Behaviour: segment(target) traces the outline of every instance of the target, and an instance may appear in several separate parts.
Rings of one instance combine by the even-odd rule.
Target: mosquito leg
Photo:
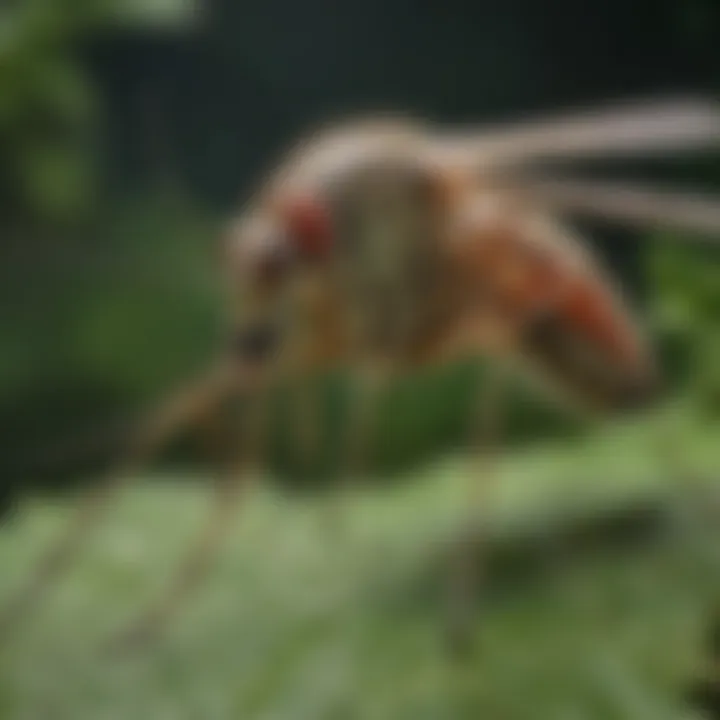
[[[306,472],[312,468],[312,463],[317,457],[320,447],[322,428],[322,422],[320,402],[314,385],[310,376],[306,374],[298,380],[292,389],[292,407],[291,412],[292,422],[292,433],[295,444],[295,449],[302,471]]]
[[[343,485],[350,486],[357,477],[357,473],[364,467],[369,455],[369,439],[373,416],[373,412],[376,408],[378,398],[385,384],[386,372],[383,368],[368,366],[361,369],[355,380],[351,389],[350,408],[350,414],[348,420],[344,461],[341,465],[341,480]]]
[[[211,569],[213,561],[220,545],[234,521],[240,503],[241,487],[236,483],[218,483],[214,489],[213,505],[208,520],[168,586],[157,600],[146,609],[127,629],[112,638],[110,646],[117,649],[126,648],[147,644],[159,636],[170,619],[202,584]]]
[[[373,413],[377,406],[377,400],[387,380],[387,371],[380,367],[368,365],[362,367],[351,379],[349,410],[345,426],[345,434],[338,467],[338,486],[333,492],[328,520],[329,525],[333,532],[339,532],[341,528],[345,527],[348,519],[347,510],[352,495],[357,486],[358,476],[366,467],[370,450],[369,443],[372,427]]]
[[[486,376],[482,377],[470,427],[471,464],[466,504],[468,517],[460,538],[451,557],[447,635],[450,651],[456,655],[464,655],[472,650],[472,635],[476,605],[482,577],[482,570],[486,545],[486,511],[488,497],[496,483],[498,471],[496,465],[499,440],[499,424],[503,391],[503,373],[498,364],[488,362]]]
[[[4,604],[0,612],[0,637],[4,637],[17,628],[20,622],[47,594],[53,584],[59,581],[64,573],[69,569],[86,542],[89,534],[99,523],[118,492],[137,475],[137,470],[177,434],[213,408],[226,393],[230,380],[224,368],[205,375],[197,382],[183,389],[160,408],[138,432],[122,461],[106,479],[84,496],[78,509],[62,533],[36,565],[27,580]]]
[[[131,647],[153,641],[177,612],[190,600],[192,595],[201,588],[207,577],[223,541],[232,527],[247,488],[248,471],[254,475],[265,435],[268,407],[268,392],[264,389],[249,399],[250,410],[244,414],[242,450],[223,469],[220,479],[216,482],[212,508],[205,524],[167,586],[157,599],[130,625],[129,629],[117,635],[110,644],[115,647]]]

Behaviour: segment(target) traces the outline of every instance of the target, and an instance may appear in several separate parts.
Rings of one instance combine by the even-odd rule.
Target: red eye
[[[312,198],[294,198],[284,204],[283,212],[291,238],[297,249],[302,256],[313,259],[320,258],[327,256],[331,250],[333,238],[331,222],[327,209],[319,202]]]

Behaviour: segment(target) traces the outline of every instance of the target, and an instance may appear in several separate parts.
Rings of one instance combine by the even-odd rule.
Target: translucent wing
[[[542,120],[534,120],[495,129],[474,129],[441,134],[435,150],[441,162],[472,169],[493,169],[555,159],[589,159],[595,157],[635,156],[695,150],[720,144],[720,108],[716,102],[704,99],[680,99],[676,100],[637,102],[591,110],[586,110]]]
[[[568,179],[539,179],[526,183],[532,196],[557,210],[636,226],[664,228],[696,233],[714,242],[720,241],[720,198],[694,193],[623,184],[618,182],[604,182]]]

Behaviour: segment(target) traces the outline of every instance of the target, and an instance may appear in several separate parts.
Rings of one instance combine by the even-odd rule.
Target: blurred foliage
[[[7,327],[0,341],[0,421],[7,444],[2,464],[12,476],[22,472],[21,468],[62,477],[85,465],[83,445],[91,457],[97,456],[97,438],[114,433],[139,408],[204,363],[216,343],[220,317],[207,240],[213,233],[212,222],[180,199],[154,197],[152,201],[122,203],[105,216],[101,231],[92,226],[83,237],[45,249],[42,256],[16,259],[2,291],[9,301],[0,305],[0,317]],[[67,468],[45,467],[44,452],[53,458],[56,450],[68,458]],[[147,253],[147,244],[152,244],[154,251]],[[60,451],[64,445],[77,450]]]
[[[673,383],[689,392],[700,406],[714,414],[720,413],[720,287],[718,266],[720,255],[717,247],[698,245],[688,247],[678,237],[659,238],[649,255],[649,274],[653,289],[653,319],[656,331],[662,342],[665,365]]]
[[[77,214],[81,204],[91,202],[89,135],[93,126],[93,97],[82,68],[75,62],[72,50],[77,35],[88,30],[88,12],[78,12],[74,3],[34,0],[3,7],[0,11],[0,150],[2,156],[2,189],[3,215],[37,213],[50,220]]]
[[[4,222],[14,215],[53,222],[77,219],[95,201],[97,106],[94,89],[80,55],[84,41],[100,32],[118,27],[161,23],[164,27],[192,17],[190,0],[144,0],[140,3],[129,0],[23,0],[0,6],[0,156],[3,160],[0,170],[0,205]]]
[[[193,17],[193,4],[184,0],[158,0],[140,3],[124,0],[25,0],[0,6],[0,234],[0,316],[4,329],[0,345],[0,420],[7,448],[1,468],[11,476],[42,447],[53,448],[102,424],[117,428],[117,417],[173,376],[173,366],[186,371],[189,359],[203,352],[203,338],[214,331],[212,292],[204,284],[198,239],[212,235],[204,216],[183,198],[156,193],[150,198],[111,203],[103,191],[102,130],[107,121],[83,50],[91,40],[132,27],[184,27]]]
[[[395,488],[359,488],[342,530],[330,535],[326,497],[294,499],[263,485],[250,494],[207,581],[184,611],[172,617],[168,634],[125,661],[98,652],[98,645],[155,597],[208,512],[203,486],[146,484],[128,494],[84,553],[63,587],[13,640],[0,647],[0,714],[3,719],[95,720],[102,717],[324,720],[475,720],[479,718],[523,720],[677,720],[691,717],[683,706],[684,688],[704,667],[704,614],[720,590],[720,525],[698,511],[705,504],[665,468],[663,457],[644,450],[657,439],[657,426],[611,428],[586,441],[506,454],[483,518],[489,519],[482,596],[471,630],[476,650],[464,663],[452,662],[446,653],[447,548],[467,510],[467,466],[457,459],[430,464]],[[33,501],[0,540],[0,573],[6,587],[14,587],[72,513],[71,505]],[[611,537],[589,545],[561,532],[579,516],[597,516],[625,505],[631,497],[661,500],[663,510],[657,531],[618,546]],[[717,481],[718,427],[694,418],[684,423],[683,446],[696,469]],[[497,567],[498,554],[515,550],[516,561]]]
[[[475,417],[487,367],[469,361],[444,368],[427,370],[396,380],[382,392],[373,414],[373,423],[365,462],[370,476],[376,473],[386,482],[389,474],[399,473],[433,459],[439,454],[465,448],[474,439],[472,421]],[[308,482],[332,481],[341,465],[354,379],[351,370],[316,379],[313,388],[320,431],[319,441],[308,457],[303,454],[299,429],[302,420],[293,404],[292,388],[279,393],[275,408],[276,423],[270,441],[271,468],[278,473]],[[502,411],[503,443],[526,443],[533,440],[578,434],[585,428],[521,382],[522,378],[510,378]]]

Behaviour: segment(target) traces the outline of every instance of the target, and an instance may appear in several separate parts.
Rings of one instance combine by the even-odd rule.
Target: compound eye
[[[283,214],[291,242],[301,257],[312,260],[321,259],[328,256],[332,248],[333,240],[332,224],[328,210],[322,203],[313,198],[298,197],[285,201],[283,209]]]

